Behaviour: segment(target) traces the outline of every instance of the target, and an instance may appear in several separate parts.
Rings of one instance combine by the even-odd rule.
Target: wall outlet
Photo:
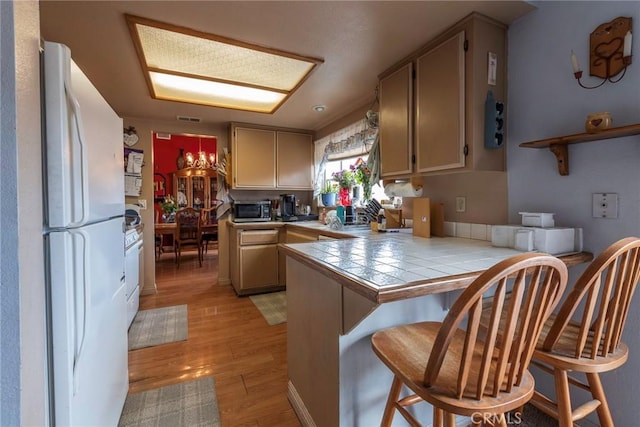
[[[141,210],[146,210],[147,208],[147,200],[145,199],[138,199],[138,204]]]
[[[592,198],[592,213],[594,218],[601,218],[616,219],[618,216],[618,194],[614,193],[593,193]]]
[[[456,212],[457,212],[461,213],[466,212],[466,197],[456,197]]]

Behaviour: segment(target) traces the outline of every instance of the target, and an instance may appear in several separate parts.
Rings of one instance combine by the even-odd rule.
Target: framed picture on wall
[[[154,200],[157,202],[162,202],[167,194],[166,178],[163,174],[159,173],[154,173],[154,179],[153,183],[154,193]]]

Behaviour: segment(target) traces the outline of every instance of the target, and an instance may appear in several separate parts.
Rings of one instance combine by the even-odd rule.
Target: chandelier
[[[186,160],[187,166],[191,168],[206,169],[217,169],[216,160],[216,154],[212,152],[208,154],[202,150],[201,145],[201,139],[199,136],[199,149],[196,157],[192,152],[186,152]]]

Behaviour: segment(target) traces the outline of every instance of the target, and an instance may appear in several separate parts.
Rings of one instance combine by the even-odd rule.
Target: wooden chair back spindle
[[[453,336],[466,319],[467,324],[460,359],[455,394],[458,399],[472,397],[480,401],[485,395],[495,397],[504,391],[509,392],[520,383],[535,349],[535,344],[549,315],[559,301],[567,281],[567,268],[561,261],[549,255],[523,254],[497,264],[485,272],[468,287],[456,301],[445,318],[436,338],[425,370],[424,381],[427,387],[436,383],[445,357],[452,357],[448,352]],[[483,297],[495,289],[487,328],[479,338],[480,325],[483,308]]]
[[[201,245],[200,210],[188,207],[177,211],[175,216],[176,218],[175,247],[177,264],[180,265],[181,251],[183,247],[192,246],[197,247],[199,264],[202,267]]]
[[[572,319],[577,318],[580,324],[573,351],[574,358],[587,358],[606,357],[619,347],[632,298],[640,278],[640,240],[636,238],[626,238],[612,245],[600,254],[589,266],[578,280],[560,309],[557,316],[542,345],[543,351],[552,351],[565,332]]]

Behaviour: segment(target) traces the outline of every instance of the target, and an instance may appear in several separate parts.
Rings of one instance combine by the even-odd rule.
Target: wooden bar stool
[[[474,425],[480,425],[486,418],[506,427],[505,413],[522,406],[533,396],[535,382],[527,369],[542,327],[563,293],[567,280],[567,268],[559,259],[545,254],[522,254],[500,262],[483,273],[466,289],[454,303],[443,322],[424,322],[394,327],[376,332],[372,337],[372,346],[375,353],[395,375],[390,391],[381,424],[390,427],[396,409],[413,426],[421,425],[406,408],[424,400],[434,405],[433,426],[455,427],[455,414],[471,417]],[[483,297],[494,293],[488,329],[482,338],[478,336]],[[400,393],[404,383],[414,394],[400,399]],[[495,346],[500,324],[505,327],[500,332],[500,346]],[[505,300],[506,290],[511,290],[511,299]],[[466,323],[466,329],[460,329]]]
[[[607,248],[592,262],[580,277],[560,308],[557,315],[553,315],[546,324],[531,363],[554,376],[557,399],[557,403],[536,391],[531,404],[559,421],[561,427],[573,426],[573,422],[581,419],[595,410],[602,427],[614,426],[613,421],[599,376],[599,372],[607,372],[624,364],[628,357],[628,348],[621,340],[632,297],[640,277],[640,238],[630,237],[618,241]],[[574,409],[572,407],[569,388],[570,384],[591,392],[592,399]],[[569,371],[586,373],[587,384],[567,375]]]

